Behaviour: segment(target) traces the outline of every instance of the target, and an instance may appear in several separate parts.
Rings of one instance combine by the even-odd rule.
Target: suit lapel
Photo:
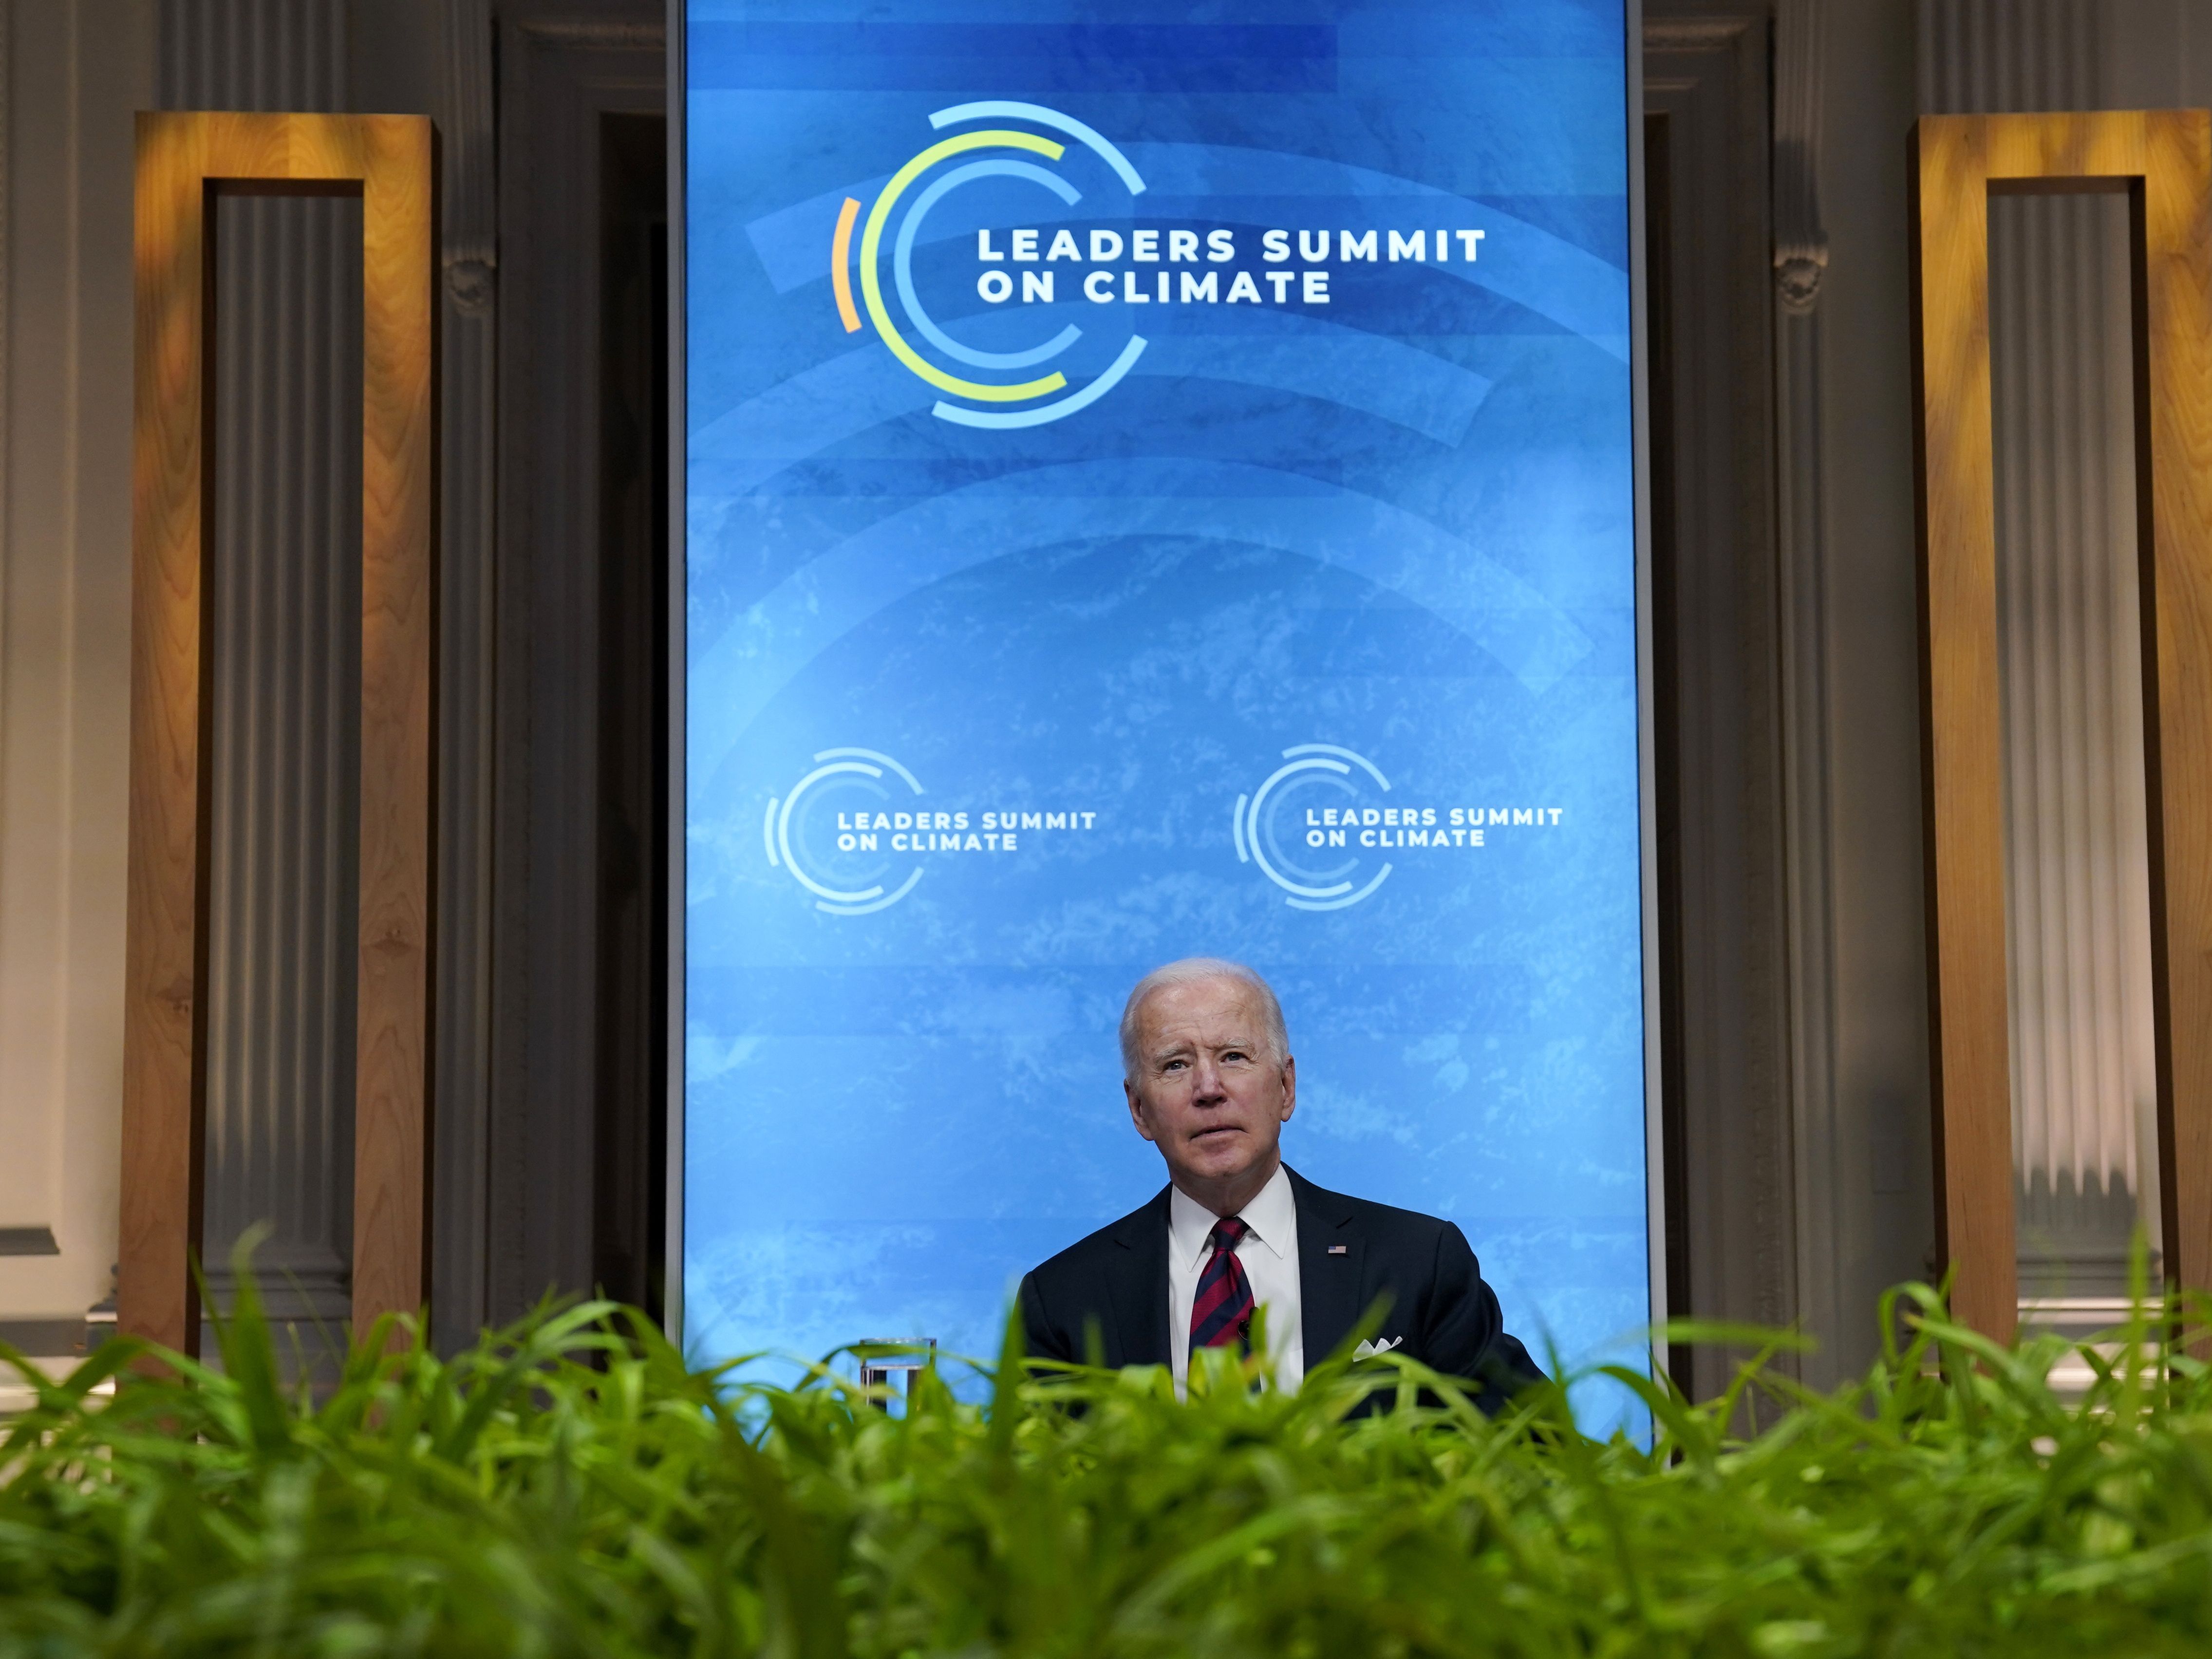
[[[1368,1268],[1360,1231],[1352,1224],[1357,1200],[1317,1188],[1288,1170],[1297,1208],[1303,1344],[1306,1365],[1311,1366],[1326,1358],[1349,1334],[1362,1309]]]
[[[1110,1297],[1121,1346],[1118,1357],[1109,1350],[1107,1358],[1109,1364],[1167,1364],[1170,1363],[1168,1274],[1169,1188],[1164,1187],[1154,1200],[1116,1224],[1114,1241],[1128,1253],[1111,1276]]]

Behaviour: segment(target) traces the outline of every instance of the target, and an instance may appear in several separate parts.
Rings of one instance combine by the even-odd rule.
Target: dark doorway
[[[669,749],[668,309],[665,118],[657,114],[611,113],[601,116],[601,313],[599,654],[595,1163],[592,1256],[593,1277],[603,1292],[660,1315],[664,1304],[666,1141]]]
[[[474,693],[451,793],[455,947],[441,1109],[438,1341],[450,1347],[522,1316],[545,1297],[605,1293],[653,1310],[663,1307],[667,898],[670,886],[668,393],[665,7],[657,0],[501,0],[491,11],[494,136],[485,257],[450,271],[448,385],[487,442],[457,457],[456,481],[477,501],[467,574],[451,676]]]

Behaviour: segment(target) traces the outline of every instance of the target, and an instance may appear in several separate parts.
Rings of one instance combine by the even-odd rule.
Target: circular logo
[[[925,793],[912,772],[887,755],[861,748],[836,748],[814,754],[815,766],[782,797],[770,798],[763,827],[769,864],[783,869],[817,899],[816,908],[838,915],[861,915],[884,909],[911,892],[924,872],[919,859],[901,879],[893,873],[901,854],[917,850],[913,826],[920,814],[911,803]]]
[[[1289,907],[1317,912],[1346,908],[1370,896],[1391,873],[1394,865],[1374,850],[1381,839],[1371,828],[1362,834],[1361,824],[1381,825],[1387,811],[1395,825],[1397,811],[1381,804],[1392,786],[1376,764],[1348,748],[1308,743],[1282,750],[1284,763],[1252,793],[1237,796],[1231,824],[1239,860],[1253,864],[1286,894]]]
[[[952,134],[926,148],[895,173],[860,222],[861,203],[845,198],[831,245],[831,274],[840,315],[848,333],[860,331],[861,307],[888,348],[909,371],[957,401],[939,401],[933,412],[949,422],[986,429],[1019,428],[1062,419],[1096,401],[1128,374],[1148,343],[1133,333],[1108,366],[1078,389],[1059,368],[1045,368],[1081,339],[1084,331],[1073,323],[1020,350],[985,350],[953,337],[927,312],[912,276],[915,245],[929,215],[947,195],[981,179],[1011,179],[1036,185],[1070,207],[1083,198],[1076,184],[1045,163],[1061,161],[1070,137],[1096,154],[1133,199],[1146,185],[1120,149],[1087,125],[1044,106],[985,100],[940,110],[928,118],[936,130],[989,124]],[[1004,264],[1004,252],[985,256],[1002,261],[977,281],[982,298],[995,304],[1012,296],[1016,277]],[[860,306],[854,301],[850,270],[855,225],[859,225]],[[894,320],[885,294],[886,269],[906,325]]]

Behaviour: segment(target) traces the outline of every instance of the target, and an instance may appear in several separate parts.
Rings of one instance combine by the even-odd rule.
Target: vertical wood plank
[[[2151,534],[2144,551],[2146,730],[2149,762],[2153,939],[2160,1105],[2160,1170],[2167,1281],[2196,1290],[2212,1289],[2212,114],[2193,110],[2150,117],[2142,207],[2141,329],[2147,349],[2148,432],[2138,431]]]
[[[1976,1328],[2009,1340],[2017,1317],[2005,934],[2002,760],[1996,631],[1993,450],[1988,324],[1986,154],[1978,123],[1929,118],[1917,127],[1912,266],[1916,289],[1914,359],[1918,415],[1916,448],[1923,649],[1923,722],[1934,1101],[1938,1169],[1938,1250],[1952,1275],[1954,1313]]]
[[[136,131],[133,518],[133,590],[122,1146],[118,1288],[119,1328],[185,1352],[197,1351],[198,1301],[190,1281],[189,1253],[198,1239],[203,1145],[199,1094],[203,769],[201,729],[203,610],[201,586],[203,337],[204,130],[167,116],[139,114]]]
[[[362,762],[354,1303],[356,1333],[386,1313],[417,1311],[428,1297],[429,1256],[430,1013],[432,1004],[435,540],[434,225],[433,136],[427,122],[371,117],[365,120],[364,288]]]
[[[131,775],[118,1323],[125,1331],[195,1353],[198,1312],[188,1264],[199,1240],[204,1140],[207,756],[205,726],[207,442],[205,283],[210,185],[282,192],[359,188],[364,198],[362,746],[354,1316],[357,1331],[385,1312],[416,1310],[427,1296],[435,617],[435,132],[425,118],[167,112],[138,117],[137,165]]]

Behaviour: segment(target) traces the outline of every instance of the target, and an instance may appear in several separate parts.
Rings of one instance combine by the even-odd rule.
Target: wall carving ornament
[[[493,303],[497,267],[496,209],[492,164],[493,137],[492,27],[489,0],[447,0],[443,16],[448,83],[442,262],[447,293],[462,315],[475,318],[489,315]]]
[[[1826,33],[1823,0],[1778,0],[1773,13],[1772,262],[1777,600],[1780,619],[1780,721],[1785,848],[1784,895],[1790,1038],[1788,1091],[1792,1137],[1797,1316],[1807,1328],[1832,1338],[1853,1315],[1844,1287],[1839,1243],[1859,1203],[1844,1191],[1844,1127],[1836,1084],[1834,872],[1828,649],[1823,334],[1817,304],[1830,257],[1820,196]]]
[[[1820,0],[1779,0],[1775,14],[1774,75],[1774,264],[1778,299],[1784,308],[1797,314],[1809,312],[1816,302],[1829,256],[1827,238],[1819,214],[1818,165],[1821,116],[1822,16]]]

